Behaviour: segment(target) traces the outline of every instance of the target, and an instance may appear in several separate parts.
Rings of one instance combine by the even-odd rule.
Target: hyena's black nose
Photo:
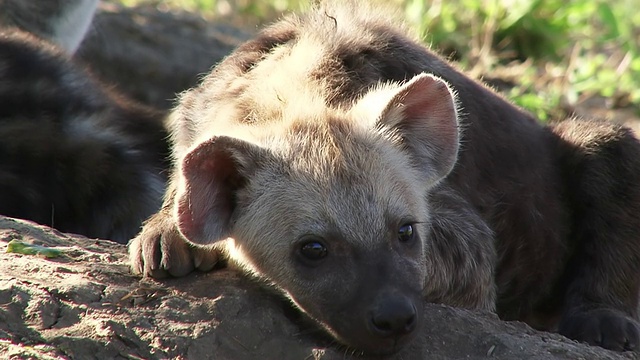
[[[417,318],[416,308],[411,300],[403,296],[396,296],[384,299],[377,304],[370,317],[370,328],[375,334],[381,337],[397,337],[411,333],[416,328]]]

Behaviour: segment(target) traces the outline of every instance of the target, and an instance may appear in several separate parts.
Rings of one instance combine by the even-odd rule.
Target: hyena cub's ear
[[[378,113],[376,127],[393,135],[400,138],[401,144],[412,156],[417,168],[426,174],[426,180],[430,183],[436,183],[450,173],[456,162],[459,145],[459,127],[455,96],[447,83],[443,80],[433,75],[423,73],[415,76],[409,81],[400,86],[379,89],[380,94],[372,94],[374,101],[380,101],[377,106],[383,109]]]
[[[179,230],[186,239],[195,244],[204,245],[211,244],[230,237],[232,216],[236,207],[236,194],[247,182],[252,173],[254,173],[263,154],[264,150],[250,143],[233,138],[220,136],[201,143],[187,154],[184,158],[181,165],[181,181],[176,198],[175,210]]]

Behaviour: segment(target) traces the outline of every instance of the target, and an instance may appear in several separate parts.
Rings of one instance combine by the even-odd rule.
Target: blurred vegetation
[[[484,79],[497,87],[513,101],[536,114],[540,119],[561,118],[570,115],[576,105],[592,97],[605,97],[607,106],[612,108],[629,107],[640,113],[640,10],[640,0],[387,0],[396,4],[404,11],[406,19],[423,37],[426,43],[460,64],[473,75]],[[210,18],[235,16],[242,18],[242,24],[252,26],[272,20],[284,11],[301,9],[310,2],[305,0],[170,0],[155,2],[159,5],[199,12]],[[127,6],[150,0],[119,0]]]

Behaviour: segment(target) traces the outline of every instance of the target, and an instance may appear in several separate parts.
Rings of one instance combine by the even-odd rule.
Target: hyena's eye
[[[415,235],[415,232],[412,224],[405,224],[401,226],[400,227],[398,231],[398,238],[400,242],[407,243],[412,241]]]
[[[312,237],[305,241],[301,242],[300,246],[298,251],[301,257],[308,262],[314,263],[319,261],[323,259],[328,255],[328,251],[325,245],[318,238]]]

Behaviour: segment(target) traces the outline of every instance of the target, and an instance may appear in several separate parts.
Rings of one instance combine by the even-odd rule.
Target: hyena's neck
[[[13,0],[0,1],[0,25],[7,26],[14,26],[55,43],[64,49],[67,53],[72,54],[76,51],[87,32],[93,19],[99,0],[53,0],[39,1]]]

